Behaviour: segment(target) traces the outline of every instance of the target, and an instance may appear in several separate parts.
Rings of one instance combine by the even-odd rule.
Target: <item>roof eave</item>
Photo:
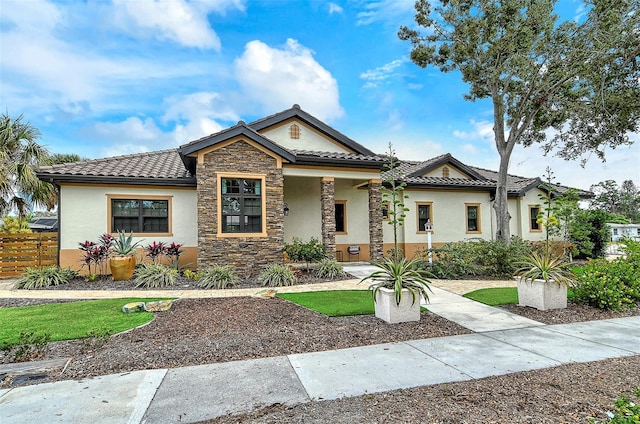
[[[36,173],[37,177],[41,180],[46,182],[58,184],[71,183],[97,184],[120,185],[124,184],[131,185],[154,186],[196,187],[196,177],[182,178],[156,178],[134,177],[112,176],[99,176],[75,175]]]
[[[342,167],[363,168],[369,169],[382,170],[385,164],[383,162],[358,159],[347,159],[325,158],[313,157],[297,155],[295,163],[297,165],[318,165]]]

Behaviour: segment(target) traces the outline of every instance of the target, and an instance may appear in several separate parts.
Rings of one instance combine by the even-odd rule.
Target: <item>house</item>
[[[294,236],[306,240],[315,237],[322,241],[330,255],[344,261],[379,259],[393,244],[393,230],[388,224],[388,208],[381,191],[387,158],[373,152],[294,105],[289,109],[248,124],[244,122],[173,149],[38,168],[38,177],[59,187],[60,266],[79,267],[78,242],[96,239],[99,234],[121,230],[134,233],[136,240],[183,243],[183,262],[203,267],[216,263],[231,264],[248,273],[259,271],[270,263],[282,262],[284,244]],[[495,214],[492,209],[497,173],[467,165],[447,154],[425,161],[403,161],[399,169],[405,174],[408,213],[399,235],[400,244],[408,257],[426,245],[426,223],[432,224],[433,245],[472,238],[495,238]],[[541,179],[510,176],[508,184],[512,234],[531,240],[542,240],[544,236],[536,220],[540,205]]]
[[[640,224],[627,224],[611,223],[607,223],[611,233],[611,242],[618,242],[624,238],[629,238],[635,240],[640,240]]]

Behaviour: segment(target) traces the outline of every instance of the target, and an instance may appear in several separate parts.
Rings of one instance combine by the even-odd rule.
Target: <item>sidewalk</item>
[[[585,362],[640,354],[640,317],[635,317],[561,325],[546,325],[475,302],[434,286],[428,310],[473,330],[474,334],[427,339],[267,358],[170,369],[148,370],[76,381],[66,381],[0,390],[0,422],[4,424],[53,422],[64,423],[88,422],[111,423],[192,423],[228,414],[239,414],[277,403],[292,405],[323,399],[333,399],[441,383],[462,381],[577,362]],[[367,288],[356,279],[343,282],[327,283],[322,289]],[[347,271],[360,278],[372,271],[365,265],[348,265]],[[101,292],[104,297],[124,296],[123,292]],[[25,296],[24,291],[9,291],[14,297]],[[252,293],[237,291],[237,295],[252,295],[257,289],[249,289]],[[278,289],[280,292],[304,289],[299,287]],[[68,296],[86,296],[86,293],[68,292]],[[196,295],[185,291],[180,297]],[[52,292],[38,291],[38,296]],[[156,296],[145,291],[145,296]],[[36,297],[33,291],[27,297]],[[8,291],[0,291],[1,297]],[[162,296],[170,296],[164,290]]]

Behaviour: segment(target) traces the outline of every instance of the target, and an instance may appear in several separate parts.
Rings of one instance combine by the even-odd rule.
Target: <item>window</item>
[[[389,202],[383,202],[382,205],[382,216],[383,220],[389,220],[390,213],[389,212]]]
[[[480,222],[480,204],[465,204],[466,212],[466,233],[481,233]]]
[[[450,176],[450,172],[449,168],[445,166],[445,167],[442,168],[442,177],[445,178],[449,178]]]
[[[234,178],[221,178],[221,194],[222,206],[221,233],[262,233],[262,179]]]
[[[109,230],[113,233],[120,231],[128,233],[159,233],[163,234],[170,233],[170,198],[130,198],[123,196],[108,196],[109,206]]]
[[[289,129],[291,139],[299,139],[300,137],[300,127],[296,124],[292,124]]]
[[[619,229],[615,228],[613,230],[613,235],[617,236],[618,234],[618,230]]]
[[[336,200],[335,203],[335,220],[336,228],[335,230],[336,234],[347,234],[346,205],[346,201]]]
[[[540,212],[540,206],[538,205],[531,205],[533,206],[529,206],[530,224],[530,231],[535,232],[543,231],[542,230],[539,223],[538,222],[538,216]]]
[[[416,203],[417,215],[417,233],[426,233],[426,226],[429,222],[429,224],[433,225],[432,214],[432,202],[422,202]]]

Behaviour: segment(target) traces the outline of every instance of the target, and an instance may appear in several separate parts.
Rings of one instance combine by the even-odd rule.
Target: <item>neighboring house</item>
[[[345,261],[379,259],[393,244],[392,227],[384,221],[388,218],[381,192],[385,157],[374,153],[294,105],[289,109],[248,124],[244,122],[174,149],[43,167],[37,171],[38,178],[58,185],[60,192],[60,265],[79,267],[78,242],[97,239],[99,234],[121,230],[134,233],[136,240],[183,243],[183,262],[203,267],[216,263],[231,264],[248,273],[255,273],[271,263],[283,261],[283,245],[294,236],[306,240],[316,237],[325,245],[329,254]],[[407,257],[426,246],[425,222],[433,224],[433,245],[472,238],[495,238],[495,214],[492,209],[497,173],[463,164],[450,155],[443,155],[423,162],[404,161],[401,166],[407,185],[405,204],[409,208],[399,239]],[[541,179],[510,176],[508,184],[512,234],[530,240],[542,240],[544,236],[537,220]]]
[[[29,222],[30,229],[34,232],[58,232],[58,217],[38,217],[40,218],[35,218]]]
[[[610,229],[612,242],[617,242],[624,238],[630,238],[636,240],[640,240],[640,224],[625,224],[611,223],[607,223]]]

